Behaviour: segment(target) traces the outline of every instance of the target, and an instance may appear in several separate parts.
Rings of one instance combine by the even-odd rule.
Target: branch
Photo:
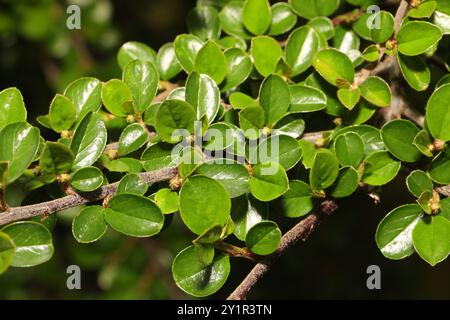
[[[400,29],[403,19],[406,15],[409,9],[409,5],[407,1],[406,0],[402,0],[396,12],[394,20],[394,34],[396,37]]]
[[[323,219],[332,214],[337,208],[337,203],[332,200],[326,200],[321,205],[317,212],[311,214],[297,224],[282,237],[281,243],[277,251],[272,255],[257,264],[250,272],[242,282],[227,299],[230,300],[242,300],[246,299],[248,294],[256,284],[270,269],[272,264],[291,247],[300,240],[305,241],[319,225]]]
[[[97,191],[89,193],[68,195],[68,196],[50,201],[21,207],[11,208],[4,212],[0,213],[0,225],[4,225],[12,222],[26,219],[45,214],[46,215],[51,214],[66,209],[89,203],[98,201],[110,196],[113,196],[117,189],[119,182],[117,182],[104,186]],[[149,184],[157,182],[169,180],[178,174],[178,169],[173,167],[155,171],[140,173],[139,175],[142,181]]]

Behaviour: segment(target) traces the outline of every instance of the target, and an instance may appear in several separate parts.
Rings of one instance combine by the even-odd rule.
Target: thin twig
[[[394,34],[396,37],[398,33],[401,27],[401,26],[403,19],[406,15],[409,9],[409,5],[407,1],[406,0],[402,0],[396,12],[394,20]]]

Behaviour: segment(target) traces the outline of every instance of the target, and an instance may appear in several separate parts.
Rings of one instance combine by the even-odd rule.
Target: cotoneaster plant
[[[381,187],[400,175],[417,201],[394,209],[381,221],[374,237],[383,255],[391,259],[401,259],[416,253],[433,267],[450,254],[450,176],[450,87],[449,62],[450,5],[448,1],[305,0],[293,0],[271,4],[266,0],[200,0],[187,17],[188,34],[182,34],[156,51],[145,43],[126,42],[116,56],[123,75],[106,82],[87,76],[74,81],[50,103],[48,114],[37,118],[40,129],[27,122],[27,112],[20,90],[8,88],[0,92],[0,272],[5,273],[9,267],[31,267],[48,261],[53,255],[52,231],[56,212],[76,206],[79,210],[72,223],[73,236],[79,243],[91,243],[101,238],[109,228],[130,237],[152,237],[169,228],[173,215],[178,215],[192,235],[192,242],[173,259],[172,270],[174,281],[186,293],[198,297],[210,296],[223,286],[230,272],[230,257],[241,257],[257,263],[254,268],[229,299],[243,299],[276,259],[299,239],[305,240],[324,218],[336,210],[340,198],[351,197],[359,188],[377,199],[381,196]],[[20,206],[26,195],[36,189],[49,192],[47,202]],[[419,92],[426,105],[422,110],[411,108],[404,94],[413,90]],[[276,222],[280,215],[300,221],[291,229],[281,231]],[[46,141],[41,134],[51,130],[61,135],[57,141]],[[110,139],[112,127],[121,131],[118,141]]]

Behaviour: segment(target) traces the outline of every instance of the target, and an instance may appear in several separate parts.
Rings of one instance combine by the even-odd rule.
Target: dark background
[[[102,80],[121,76],[116,61],[116,52],[123,42],[133,40],[144,42],[156,50],[163,44],[174,39],[177,34],[186,32],[184,18],[188,10],[195,5],[195,1],[179,0],[148,0],[82,1],[82,32],[68,31],[65,27],[65,2],[52,0],[34,1],[0,0],[0,90],[15,85],[22,91],[29,113],[29,121],[33,122],[36,116],[45,113],[54,94],[62,91],[72,80],[84,75],[95,76]],[[404,177],[400,177],[382,189],[382,203],[376,206],[367,195],[360,193],[341,202],[340,209],[321,226],[308,242],[298,244],[276,263],[268,276],[257,285],[248,298],[286,299],[423,299],[450,299],[450,260],[432,268],[415,255],[402,261],[391,261],[384,258],[376,247],[374,236],[377,225],[384,215],[398,205],[414,201],[405,188]],[[70,218],[75,212],[66,212],[61,216],[55,229],[55,256],[49,263],[30,269],[11,269],[0,277],[0,299],[22,298],[27,299],[47,298],[146,299],[167,299],[188,298],[174,285],[170,272],[171,262],[175,253],[188,245],[192,237],[176,218],[172,227],[156,238],[140,240],[125,238],[111,231],[101,241],[92,245],[81,245],[76,243],[70,232]],[[231,273],[227,283],[213,298],[225,298],[252,268],[248,262],[233,259]],[[82,290],[69,291],[66,287],[66,267],[72,264],[80,265],[82,272]],[[366,286],[368,265],[378,265],[381,269],[381,290],[368,290]],[[282,220],[281,225],[285,232],[295,221]]]

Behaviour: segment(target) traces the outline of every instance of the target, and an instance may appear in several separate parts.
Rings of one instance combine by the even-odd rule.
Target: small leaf
[[[195,70],[201,73],[206,74],[212,78],[219,85],[225,78],[228,72],[227,61],[224,54],[217,44],[212,41],[208,41],[201,49],[198,53],[195,62]]]
[[[391,103],[391,91],[389,86],[384,80],[380,78],[375,76],[371,76],[366,79],[359,87],[361,91],[361,95],[370,103],[376,106],[383,107],[389,106]]]
[[[329,40],[334,37],[335,33],[334,25],[330,19],[326,17],[317,17],[308,21],[307,25],[311,27],[317,32],[323,34],[324,37],[328,40]]]
[[[75,107],[76,111],[76,117],[77,121],[82,120],[90,111],[95,112],[99,109],[102,103],[101,99],[101,95],[102,83],[98,79],[87,77],[81,78],[71,83],[65,90],[64,95],[72,101]]]
[[[74,105],[71,100],[66,97],[62,95],[57,94],[51,103],[49,113],[49,118],[48,118],[51,128],[57,132],[62,132],[62,131],[70,129],[74,122],[76,117],[76,110]]]
[[[247,39],[251,38],[251,34],[245,29],[243,22],[243,8],[244,2],[239,0],[237,1],[231,1],[226,4],[223,8],[220,13],[220,18],[221,24],[223,29],[227,34],[235,36],[238,38]]]
[[[311,212],[314,207],[313,200],[311,194],[311,189],[308,184],[302,181],[298,180],[291,180],[289,183],[289,190],[284,194],[280,198],[277,203],[280,209],[280,213],[284,216],[291,218],[296,218],[304,216],[310,212]]]
[[[285,52],[286,60],[291,69],[291,75],[295,76],[300,74],[307,70],[311,65],[313,58],[319,50],[319,36],[313,28],[309,26],[303,26],[298,28],[291,33],[289,37],[285,48]]]
[[[421,258],[433,266],[447,258],[450,252],[450,221],[443,217],[439,216],[433,216],[431,217],[425,217],[418,222],[413,231],[412,236],[415,249]]]
[[[407,56],[416,56],[424,53],[436,44],[442,37],[442,32],[440,28],[428,22],[420,21],[411,21],[402,25],[397,37],[398,48],[399,52]]]
[[[356,169],[352,167],[344,167],[339,170],[339,174],[334,184],[331,188],[330,192],[330,196],[337,198],[342,198],[347,197],[354,193],[357,190],[359,181],[359,175]]]
[[[258,159],[259,163],[264,163],[269,161],[276,162],[283,166],[286,171],[294,167],[300,160],[302,156],[302,150],[297,140],[296,139],[286,135],[271,135],[271,136],[263,140],[259,143],[257,151]],[[251,163],[255,161],[250,161]]]
[[[303,157],[302,162],[306,169],[308,169],[312,167],[314,159],[316,152],[316,148],[314,144],[312,142],[304,140],[299,140],[299,143],[301,147]]]
[[[439,139],[445,141],[450,141],[450,84],[447,84],[440,87],[433,93],[429,99],[426,109],[426,120],[429,130],[431,134],[435,139]]]
[[[289,0],[289,3],[292,7],[295,12],[300,16],[304,18],[309,19],[320,16],[328,16],[332,14],[336,11],[340,4],[340,0]]]
[[[420,206],[416,204],[408,204],[396,208],[386,215],[377,227],[376,234],[376,243],[382,254],[389,259],[399,260],[409,256],[414,253],[413,240],[412,238],[413,230],[419,221],[422,214],[422,210]]]
[[[101,93],[102,100],[104,105],[109,112],[118,117],[124,117],[133,112],[127,107],[127,103],[133,100],[132,93],[127,85],[122,80],[116,79],[112,79],[103,85]]]
[[[239,92],[235,92],[229,97],[230,103],[233,107],[233,109],[237,110],[244,109],[251,106],[259,106],[258,102],[256,100],[249,96],[243,93]]]
[[[215,225],[224,225],[230,213],[231,203],[228,193],[220,183],[210,178],[203,176],[194,176],[187,179],[183,185],[180,192],[180,212],[182,220],[189,229],[196,234],[201,234],[208,229]]]
[[[314,159],[311,170],[309,175],[311,188],[315,191],[321,191],[327,188],[333,184],[338,176],[339,170],[339,163],[337,158],[335,154],[330,151],[326,149],[319,149],[316,153]]]
[[[156,94],[158,89],[159,75],[155,65],[150,62],[135,60],[126,65],[123,72],[123,82],[128,86],[131,91],[133,99],[133,105],[136,112],[142,113],[150,106]],[[119,97],[119,101],[128,97],[125,93],[123,97]],[[123,90],[119,88],[118,91]]]
[[[420,130],[411,121],[405,120],[395,120],[385,124],[381,129],[381,133],[383,141],[390,152],[397,158],[403,161],[408,162],[414,162],[419,161],[422,155],[419,151],[413,144],[414,139]]]
[[[340,164],[343,166],[351,166],[357,168],[362,160],[364,156],[364,144],[362,140],[359,135],[353,132],[348,132],[348,133],[341,135],[336,139],[335,144],[335,152]]]
[[[143,146],[148,140],[148,134],[145,128],[141,124],[133,123],[125,127],[120,136],[119,141],[119,154],[123,156],[137,150]]]
[[[411,57],[400,54],[398,54],[397,59],[402,73],[405,79],[412,88],[417,91],[423,91],[427,89],[429,85],[431,78],[431,74],[429,69],[424,61],[421,57],[417,56],[411,56]]]
[[[270,37],[264,36],[259,36],[252,39],[250,53],[254,61],[254,65],[256,69],[263,77],[267,77],[274,72],[277,66],[279,61],[283,54],[283,52],[278,42],[274,39]]]
[[[175,53],[174,44],[172,43],[167,43],[161,47],[158,52],[156,61],[156,65],[158,69],[161,80],[167,81],[173,78],[179,74],[183,70],[179,62]]]
[[[178,211],[179,207],[179,197],[177,193],[168,188],[162,188],[155,193],[155,201],[161,210],[163,214],[168,214],[173,213]]]
[[[15,122],[4,127],[0,132],[0,161],[8,161],[9,163],[8,184],[18,179],[33,161],[37,153],[39,147],[40,139],[39,129],[24,122]]]
[[[348,126],[337,130],[333,139],[337,139],[337,137],[348,132],[353,132],[359,135],[364,143],[365,147],[365,153],[366,157],[375,151],[385,151],[386,147],[383,142],[381,136],[380,131],[376,128],[372,126],[368,125],[360,125],[356,126]]]
[[[362,181],[373,186],[380,186],[386,184],[396,177],[399,171],[401,166],[401,162],[394,160],[387,152],[380,151],[371,153],[366,159],[365,162],[366,162],[365,169]]]
[[[253,175],[250,179],[250,188],[251,192],[256,199],[263,201],[270,201],[275,199],[284,194],[288,189],[288,179],[285,171],[281,165],[272,161],[267,163],[259,164],[253,167]]]
[[[245,239],[247,247],[254,253],[260,255],[267,255],[275,252],[278,248],[281,241],[281,232],[276,223],[271,221],[262,221],[252,227],[248,232]]]
[[[244,134],[247,138],[252,140],[256,139],[260,136],[261,130],[264,126],[265,120],[265,114],[263,109],[259,106],[250,106],[252,107],[247,107],[239,112],[239,124],[241,129],[244,130]]]
[[[408,189],[415,197],[419,197],[423,192],[429,191],[429,192],[433,191],[433,184],[430,178],[424,171],[418,170],[413,170],[408,176],[406,180],[406,184]]]
[[[278,121],[285,116],[289,108],[290,100],[291,100],[289,87],[285,81],[281,77],[277,75],[271,75],[264,80],[261,86],[260,93],[260,103],[265,113],[266,125],[273,125]]]
[[[218,11],[214,7],[210,6],[197,6],[188,13],[187,18],[187,25],[189,32],[193,34],[203,40],[211,39],[214,40],[218,40],[220,36],[221,30],[219,15]]]
[[[168,144],[158,143],[147,148],[143,153],[141,159],[143,162],[143,166],[146,171],[153,171],[158,170],[164,168],[176,166],[178,158],[172,158],[172,150],[173,146]]]
[[[92,165],[101,155],[106,145],[107,137],[107,131],[104,123],[100,118],[98,114],[88,113],[83,119],[77,128],[72,139],[70,147],[75,156],[72,170],[76,170],[80,168]]]
[[[257,200],[248,194],[232,199],[232,209],[231,207],[232,216],[235,226],[235,228],[233,232],[239,240],[244,241],[247,234],[248,230],[256,224],[266,219],[268,215],[268,207],[267,203],[261,202]]]
[[[408,16],[414,18],[419,18],[417,19],[424,18],[429,18],[433,13],[436,8],[437,4],[436,1],[428,1],[420,3],[417,7],[415,7],[411,8],[408,12]]]
[[[119,194],[110,199],[109,203],[109,207],[105,212],[105,219],[110,226],[117,231],[129,236],[138,237],[150,237],[160,232],[164,224],[164,217],[157,205],[148,198],[133,194]]]
[[[196,173],[202,175],[206,176],[215,180],[221,184],[227,191],[230,197],[233,198],[243,195],[249,191],[249,175],[247,169],[242,165],[238,163],[214,163],[213,160],[211,162],[207,162],[201,165],[196,169]],[[225,159],[222,160],[226,161]]]
[[[337,95],[339,100],[347,109],[352,110],[360,100],[361,94],[361,90],[358,88],[353,89],[349,88],[342,88],[337,91]]]
[[[6,126],[12,123],[17,122],[25,122],[27,117],[27,113],[21,92],[16,88],[8,88],[0,92],[0,130]]]
[[[207,75],[198,73],[194,71],[188,76],[186,84],[186,101],[196,109],[197,119],[200,119],[206,115],[209,124],[213,122],[219,110],[220,102],[220,92],[214,80]]]
[[[371,25],[370,31],[371,39],[375,42],[380,44],[385,42],[390,39],[394,32],[394,19],[393,15],[389,12],[382,10],[371,15],[367,23]],[[376,27],[369,21],[376,21]]]
[[[222,84],[221,92],[225,92],[238,86],[244,82],[249,76],[253,68],[253,64],[250,58],[242,49],[236,48],[231,48],[224,52],[227,62],[228,68],[228,72]]]
[[[423,129],[421,129],[414,138],[413,143],[416,148],[424,155],[428,157],[433,157],[433,154],[429,147],[432,143],[431,136],[427,130]]]
[[[367,61],[372,62],[378,61],[380,58],[380,53],[379,49],[377,45],[371,45],[367,47],[366,47],[362,53],[362,58]]]
[[[450,149],[447,147],[444,151],[437,155],[431,162],[429,167],[428,172],[433,181],[442,184],[450,184]]]
[[[71,186],[80,191],[85,192],[89,192],[93,191],[97,189],[102,185],[104,180],[102,172],[98,168],[94,167],[85,167],[78,170],[72,174],[71,181]]]
[[[193,132],[194,128],[194,123],[196,119],[196,114],[194,108],[189,103],[179,100],[166,100],[159,107],[155,117],[155,128],[160,138],[164,141],[171,143],[178,143],[184,136]]]
[[[260,35],[265,34],[269,27],[271,23],[271,19],[272,15],[270,6],[268,0],[246,0],[243,9],[243,23],[246,28],[252,33],[256,35]]]
[[[195,61],[198,53],[203,46],[203,42],[197,37],[193,35],[185,34],[177,36],[174,42],[174,48],[176,56],[179,62],[182,67],[187,73],[191,73],[195,67]]]
[[[327,98],[325,94],[321,91],[315,88],[304,85],[291,85],[290,88],[291,98],[291,102],[289,110],[290,113],[295,113],[299,112],[304,113],[309,112],[313,112],[325,109],[327,102]]]
[[[131,173],[126,175],[120,180],[116,193],[119,194],[128,193],[130,194],[143,195],[147,192],[148,186],[148,184],[142,181],[140,177],[136,174]]]
[[[30,267],[38,265],[48,261],[53,255],[54,249],[52,241],[52,236],[46,227],[40,223],[34,222],[18,222],[5,226],[1,231],[9,236],[15,245],[16,247],[15,254],[11,266],[16,267]]]
[[[40,157],[39,164],[41,171],[41,175],[45,182],[49,183],[54,181],[59,174],[68,172],[71,170],[74,158],[74,155],[70,149],[66,146],[60,143],[51,142],[47,141],[45,145],[44,149]]]
[[[280,35],[286,33],[292,29],[296,25],[297,21],[297,17],[294,13],[291,8],[287,3],[282,2],[280,3],[276,3],[271,7],[272,14],[270,26],[268,33],[270,35]]]
[[[96,241],[102,237],[107,230],[107,226],[106,222],[104,218],[104,213],[105,209],[101,206],[92,206],[86,207],[79,212],[74,218],[72,224],[72,231],[73,235],[78,242],[83,243],[91,243]]]
[[[117,57],[118,63],[123,70],[127,64],[132,61],[137,60],[155,63],[156,61],[156,54],[154,50],[148,46],[144,44],[139,42],[131,41],[123,44],[119,50]]]
[[[305,122],[304,120],[300,118],[296,118],[291,115],[288,115],[280,120],[276,125],[272,131],[273,134],[280,135],[286,135],[295,138],[299,138],[303,133],[305,129]]]
[[[0,275],[2,274],[8,269],[12,262],[14,258],[15,250],[15,245],[11,238],[5,233],[4,233],[0,231]]]
[[[335,49],[325,49],[316,54],[313,59],[312,63],[317,72],[327,81],[334,86],[338,86],[340,81],[345,81],[350,84],[353,83],[354,77],[354,70],[353,65],[350,59],[343,53]]]
[[[219,254],[215,256],[213,262],[207,266],[199,257],[194,247],[195,246],[190,246],[179,253],[175,258],[172,265],[172,272],[175,282],[180,289],[189,294],[196,297],[205,297],[211,295],[219,290],[223,286],[227,279],[230,271],[230,266],[229,257],[224,254]]]
[[[220,240],[222,232],[222,226],[218,225],[216,225],[207,230],[202,234],[200,235],[193,241],[194,245],[202,245],[213,244],[219,240]],[[208,264],[211,263],[210,261]]]

